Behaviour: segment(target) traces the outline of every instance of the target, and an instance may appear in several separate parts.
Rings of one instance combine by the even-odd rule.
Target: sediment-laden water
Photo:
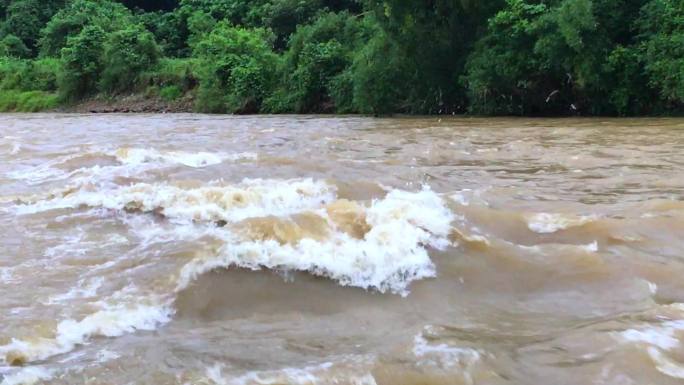
[[[187,115],[44,115],[0,115],[0,384],[362,384],[373,385],[470,384],[682,384],[684,374],[684,119],[600,120],[446,119],[430,118],[378,119],[318,117],[234,117]]]

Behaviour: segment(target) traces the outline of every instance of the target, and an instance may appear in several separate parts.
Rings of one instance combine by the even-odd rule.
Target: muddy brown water
[[[684,374],[684,119],[492,119],[319,117],[315,116],[236,117],[193,115],[89,115],[35,114],[0,117],[0,384],[371,384],[682,384]]]

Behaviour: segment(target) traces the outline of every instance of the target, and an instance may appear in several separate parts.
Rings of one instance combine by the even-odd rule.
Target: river
[[[130,115],[0,114],[0,384],[312,384],[401,385],[474,384],[682,384],[684,375],[684,119],[562,119],[372,118],[304,116],[242,117],[195,115]]]

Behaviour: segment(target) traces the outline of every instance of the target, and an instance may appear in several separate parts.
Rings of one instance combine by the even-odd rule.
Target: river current
[[[557,119],[373,118],[301,116],[245,117],[194,115],[132,115],[0,114],[0,384],[297,384],[414,385],[463,384],[604,384],[608,385],[677,384],[684,382],[684,119]]]

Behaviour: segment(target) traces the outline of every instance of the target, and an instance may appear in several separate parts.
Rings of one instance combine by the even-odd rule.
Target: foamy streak
[[[596,220],[596,216],[572,216],[564,214],[554,213],[538,213],[528,217],[528,228],[532,231],[543,234],[552,233],[574,227],[578,227]]]
[[[656,327],[645,328],[641,329],[630,329],[621,333],[621,336],[625,341],[645,343],[659,348],[665,350],[671,350],[676,348],[681,345],[681,341],[675,337],[675,333],[678,331],[684,330],[684,320],[676,320],[674,321],[667,321]]]
[[[159,299],[152,297],[138,297],[129,302],[121,299],[115,304],[101,303],[101,310],[85,317],[79,321],[69,319],[62,321],[58,324],[54,338],[43,338],[37,341],[30,341],[19,339],[12,339],[9,344],[0,346],[0,356],[6,364],[12,361],[23,362],[29,362],[43,359],[70,351],[94,336],[115,337],[138,330],[154,330],[157,326],[168,322],[173,311],[170,305],[170,300]]]
[[[327,362],[317,365],[313,365],[301,368],[285,368],[278,370],[252,372],[236,377],[231,378],[223,374],[223,367],[218,364],[207,369],[206,376],[208,380],[217,385],[266,385],[285,384],[298,385],[323,384],[377,385],[375,379],[370,372],[370,368],[359,368],[358,365],[351,365],[351,368],[339,368],[331,362]]]
[[[233,222],[247,218],[273,215],[278,216],[287,215],[309,209],[314,209],[334,199],[334,188],[326,183],[309,179],[284,181],[255,179],[245,180],[239,184],[231,186],[211,186],[192,189],[186,189],[164,184],[138,184],[131,186],[115,188],[109,191],[81,189],[65,196],[21,206],[17,208],[19,214],[30,214],[54,209],[75,208],[80,206],[99,207],[118,210],[131,209],[146,211],[158,211],[165,216],[174,219],[218,221],[223,220]]]
[[[4,377],[0,385],[31,385],[41,383],[52,378],[53,372],[50,370],[39,367],[28,367],[20,369],[14,373],[8,375]]]
[[[254,153],[238,153],[232,154],[219,152],[215,153],[205,152],[161,151],[154,149],[128,148],[121,148],[114,150],[110,150],[99,148],[94,148],[87,152],[65,155],[49,161],[37,166],[8,173],[9,178],[30,181],[34,183],[38,183],[48,180],[58,180],[70,178],[81,173],[86,177],[100,178],[121,175],[134,175],[155,168],[173,165],[183,165],[188,167],[199,168],[219,164],[226,161],[256,160],[258,156]],[[71,161],[88,156],[114,157],[120,165],[97,165],[90,167],[79,168],[68,172],[58,167]]]
[[[662,373],[674,378],[684,379],[684,366],[677,363],[673,360],[664,354],[658,349],[653,347],[649,347],[647,351],[650,357],[656,365],[656,369]]]
[[[221,153],[199,152],[195,153],[178,151],[163,152],[153,149],[129,148],[123,148],[108,153],[116,157],[118,161],[124,164],[140,164],[152,162],[158,162],[174,164],[181,164],[190,167],[198,168],[218,164],[228,160],[234,161],[241,160],[257,160],[257,155],[253,153],[245,153],[233,154]]]
[[[665,352],[669,352],[681,348],[683,342],[676,336],[684,331],[684,320],[679,319],[664,322],[657,326],[646,327],[639,329],[629,329],[619,334],[620,339],[624,342],[647,344],[646,350],[649,356],[655,365],[657,370],[666,375],[675,378],[684,379],[684,367],[668,356]],[[672,304],[670,308],[684,310],[684,305],[680,304]]]
[[[184,288],[198,276],[213,269],[234,266],[252,269],[266,268],[304,271],[333,279],[342,285],[406,294],[408,285],[413,281],[435,275],[435,269],[424,246],[443,248],[449,244],[447,239],[453,214],[445,208],[441,198],[428,189],[415,193],[394,190],[381,200],[373,202],[366,212],[366,219],[371,229],[361,241],[341,232],[335,232],[326,242],[305,238],[295,245],[284,245],[274,240],[258,241],[245,241],[231,234],[226,235],[226,242],[217,255],[192,261],[181,270],[178,289]]]
[[[470,366],[481,359],[481,354],[477,351],[473,349],[450,346],[446,344],[441,344],[433,345],[428,342],[420,332],[414,339],[413,354],[418,358],[427,360],[428,363],[446,368],[450,368],[456,365]]]

